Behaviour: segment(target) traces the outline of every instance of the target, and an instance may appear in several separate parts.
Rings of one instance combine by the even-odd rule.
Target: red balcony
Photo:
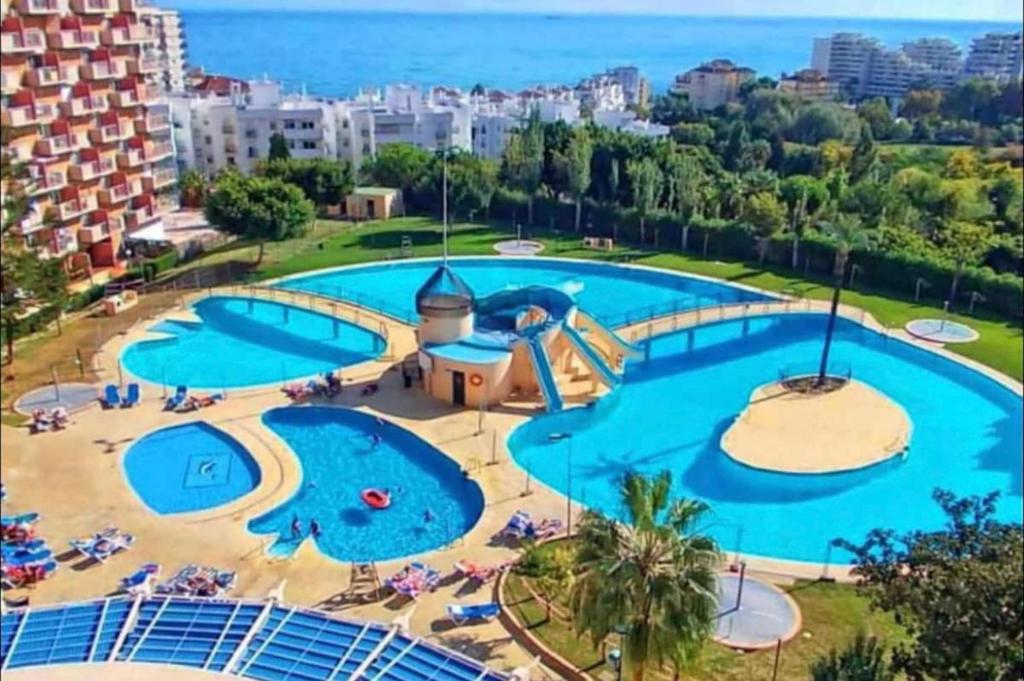
[[[133,183],[125,180],[122,175],[122,180],[117,184],[101,189],[98,193],[99,205],[108,208],[116,206],[141,193],[141,184],[137,182]]]
[[[62,221],[67,221],[78,217],[85,213],[96,209],[96,197],[91,195],[86,196],[78,195],[63,201],[57,204],[56,210],[58,218]]]
[[[21,82],[20,73],[10,70],[2,70],[0,73],[0,94],[6,95],[10,95],[15,93],[21,89]]]
[[[121,219],[116,217],[109,217],[106,211],[98,210],[89,215],[82,226],[78,230],[78,238],[79,242],[86,245],[100,242],[109,238],[111,235],[122,231]]]
[[[143,206],[125,211],[123,215],[124,225],[129,232],[136,230],[148,223],[155,220],[158,216],[155,208],[151,203]]]
[[[174,152],[173,146],[170,141],[161,141],[146,145],[146,160],[152,162],[156,162],[173,156]]]
[[[53,32],[48,35],[49,46],[54,49],[71,50],[91,50],[96,49],[99,45],[99,35],[97,31],[91,30],[84,30],[77,28],[62,28],[59,31]]]
[[[99,81],[124,78],[127,74],[124,61],[117,61],[107,60],[92,61],[84,64],[80,67],[82,78],[88,80]]]
[[[55,15],[60,13],[60,8],[58,0],[20,0],[18,3],[19,12],[23,15]]]
[[[42,53],[46,48],[46,42],[45,35],[42,30],[34,28],[28,28],[18,31],[9,31],[5,29],[0,35],[0,50],[5,54],[15,54]]]
[[[0,113],[0,120],[4,125],[16,128],[49,123],[55,119],[57,114],[56,107],[50,104],[40,103],[29,103],[31,104],[13,105],[9,106]]]
[[[44,137],[40,139],[35,143],[34,152],[36,156],[49,157],[72,153],[76,151],[84,146],[84,141],[81,135],[70,131],[64,132],[53,132],[49,137]]]
[[[131,169],[140,167],[147,161],[144,149],[140,148],[134,148],[122,153],[117,154],[117,164],[120,169]]]
[[[108,104],[105,98],[99,95],[89,94],[78,96],[73,95],[71,99],[61,105],[65,108],[66,115],[76,117],[81,116],[92,115],[106,111],[108,108]]]
[[[76,165],[71,167],[69,172],[72,180],[79,182],[87,182],[107,176],[115,172],[117,168],[115,160],[111,157],[101,157],[90,160],[81,162]]]
[[[151,192],[157,191],[174,185],[177,180],[176,168],[161,168],[153,171],[148,175],[142,178],[143,187],[146,191]]]
[[[71,0],[71,8],[76,14],[89,15],[113,13],[117,11],[117,3],[113,0]]]
[[[107,144],[124,140],[134,136],[134,128],[133,124],[130,120],[123,118],[118,119],[116,118],[112,121],[101,121],[100,127],[90,130],[90,138],[93,144]],[[114,115],[111,111],[108,115]]]
[[[128,73],[135,75],[146,75],[158,72],[160,68],[160,62],[156,57],[144,56],[139,58],[128,60]]]
[[[138,119],[135,123],[135,127],[140,133],[151,134],[168,130],[170,127],[169,117],[165,114],[158,114],[148,113],[144,118]]]
[[[121,22],[121,25],[112,26],[101,33],[101,40],[104,45],[118,47],[136,45],[154,41],[154,36],[151,30],[146,26],[136,23],[127,23]]]
[[[34,87],[43,87],[67,85],[74,84],[77,80],[77,76],[76,69],[71,66],[63,66],[58,63],[56,64],[42,66],[29,70],[27,74],[28,84]]]
[[[110,96],[110,100],[112,105],[118,108],[128,108],[143,105],[149,98],[149,92],[146,86],[139,84],[135,84],[128,88],[115,90]]]
[[[65,172],[57,170],[48,170],[44,168],[33,168],[31,172],[32,180],[30,195],[35,196],[42,194],[59,190],[67,186],[67,176]]]

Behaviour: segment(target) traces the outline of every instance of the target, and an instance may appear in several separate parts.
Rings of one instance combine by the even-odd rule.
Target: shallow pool
[[[668,468],[674,475],[676,494],[705,499],[715,512],[710,531],[727,551],[814,562],[847,560],[837,548],[830,556],[829,542],[838,537],[860,542],[872,528],[883,527],[902,531],[940,528],[945,518],[930,496],[935,488],[949,489],[960,495],[982,495],[999,490],[998,517],[1005,521],[1022,521],[1022,404],[1019,396],[965,366],[840,319],[832,356],[835,363],[852,368],[854,377],[877,388],[904,407],[913,423],[910,457],[858,472],[814,476],[765,473],[733,463],[718,447],[720,436],[744,407],[753,388],[777,379],[779,369],[801,363],[813,365],[819,355],[827,316],[810,314],[766,316],[714,324],[655,338],[650,344],[650,360],[629,363],[623,387],[593,407],[540,416],[518,428],[508,442],[516,462],[535,476],[564,493],[569,478],[568,447],[572,447],[572,497],[611,514],[619,514],[618,480],[629,469],[654,474]],[[551,442],[549,433],[573,432],[570,441]]]
[[[538,285],[567,286],[581,307],[608,326],[616,326],[638,318],[722,303],[763,300],[769,297],[756,292],[719,283],[650,269],[610,265],[605,263],[538,258],[458,258],[451,261],[454,269],[473,289],[478,298],[510,286]],[[414,295],[439,264],[439,260],[419,260],[345,268],[283,281],[277,286],[347,299],[407,320],[416,320]]]
[[[236,297],[215,296],[198,301],[192,309],[202,322],[167,320],[156,325],[149,330],[170,335],[166,338],[140,341],[129,346],[122,353],[122,363],[127,371],[145,380],[162,385],[185,385],[192,388],[225,388],[255,386],[304,377],[373,359],[384,350],[385,342],[379,335],[344,321],[304,309],[274,302]]]
[[[240,498],[258,486],[261,478],[259,467],[247,450],[233,438],[217,428],[202,422],[195,422],[154,431],[135,442],[125,454],[123,462],[124,471],[129,484],[145,505],[158,514],[172,514],[212,509]]]
[[[310,521],[316,519],[323,531],[314,541],[319,551],[337,560],[363,562],[393,559],[441,547],[459,538],[475,525],[483,510],[483,495],[478,485],[463,474],[458,464],[435,448],[403,428],[353,410],[328,407],[284,407],[265,412],[262,422],[290,446],[303,468],[299,490],[286,503],[249,522],[249,530],[257,534],[274,536],[287,549],[292,540],[291,524],[297,519],[302,527],[301,537],[308,537]],[[390,490],[392,505],[385,510],[371,510],[360,498],[361,491],[370,487]],[[380,442],[374,445],[373,435],[380,435]]]

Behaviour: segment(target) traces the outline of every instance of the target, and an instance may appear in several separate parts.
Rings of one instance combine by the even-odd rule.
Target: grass
[[[867,600],[852,585],[804,581],[800,581],[785,589],[799,605],[803,619],[803,627],[798,636],[784,645],[780,657],[778,681],[806,681],[810,664],[834,647],[841,648],[851,641],[860,630],[891,644],[904,640],[905,634],[889,615],[871,609]],[[600,651],[595,651],[588,638],[578,639],[570,624],[555,617],[547,621],[545,607],[533,599],[525,585],[526,578],[513,573],[506,581],[504,595],[519,620],[547,645],[578,667],[599,678],[608,679],[614,678],[613,670],[601,658]],[[774,662],[774,649],[743,654],[713,643],[707,646],[700,660],[681,678],[687,681],[757,681],[771,679]],[[648,676],[655,681],[672,679],[671,674],[661,673]],[[561,609],[567,613],[563,603],[559,602]]]
[[[438,256],[443,252],[438,222],[428,218],[411,217],[353,225],[321,219],[316,230],[304,238],[268,245],[263,263],[251,273],[254,278],[272,278],[317,269],[397,257],[403,236],[410,237],[415,257]],[[629,261],[687,273],[698,274],[778,292],[794,292],[801,296],[823,300],[831,297],[831,287],[825,279],[805,276],[782,268],[759,268],[740,262],[722,262],[690,254],[646,251],[619,247],[611,252],[601,252],[582,248],[577,235],[536,233],[531,236],[545,244],[545,255],[618,262]],[[950,318],[970,325],[980,333],[980,339],[974,343],[949,346],[951,350],[990,366],[1018,380],[1024,380],[1024,333],[1020,324],[979,312],[974,316],[951,314]],[[942,314],[941,302],[937,300],[914,302],[896,292],[873,288],[857,281],[855,289],[844,292],[842,301],[865,309],[886,326],[899,328],[912,319]],[[449,240],[450,253],[454,255],[494,255],[493,243],[511,237],[507,229],[498,226],[455,224]],[[232,261],[252,262],[256,256],[256,245],[237,243],[228,246],[183,269]]]

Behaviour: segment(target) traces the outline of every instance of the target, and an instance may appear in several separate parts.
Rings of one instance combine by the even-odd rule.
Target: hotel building
[[[964,71],[966,77],[985,77],[1001,82],[1020,80],[1024,74],[1024,45],[1022,32],[1012,33],[989,33],[973,40],[966,62]]]
[[[677,93],[686,95],[697,110],[712,110],[737,99],[742,85],[756,76],[752,69],[737,66],[729,60],[717,59],[677,76],[672,90]]]
[[[118,269],[124,264],[124,240],[160,223],[161,210],[177,182],[167,109],[161,110],[151,81],[159,66],[143,49],[154,38],[150,29],[141,22],[139,0],[4,0],[5,11],[0,25],[4,151],[26,169],[23,183],[29,196],[28,213],[13,230],[43,257],[62,259],[72,279]]]

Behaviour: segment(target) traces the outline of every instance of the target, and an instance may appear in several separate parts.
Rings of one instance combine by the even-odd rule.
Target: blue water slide
[[[610,387],[616,386],[621,382],[621,378],[611,368],[594,348],[582,336],[578,330],[567,324],[563,328],[568,338],[580,355],[584,362],[600,381]]]
[[[537,336],[528,341],[529,350],[532,364],[538,379],[539,384],[549,412],[562,411],[564,404],[553,375],[549,356],[543,343]]]
[[[577,314],[584,327],[588,329],[593,333],[601,335],[607,338],[609,342],[625,355],[635,355],[641,352],[641,347],[628,342],[612,329],[600,323],[595,317],[580,310]]]

